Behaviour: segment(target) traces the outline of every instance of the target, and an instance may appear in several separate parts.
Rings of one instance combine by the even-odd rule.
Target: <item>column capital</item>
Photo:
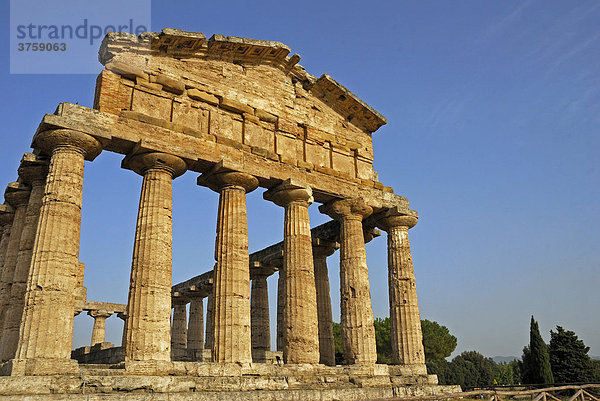
[[[401,210],[396,207],[385,210],[374,218],[376,226],[386,231],[396,227],[406,227],[407,230],[415,226],[418,221],[418,215],[416,211],[410,210]]]
[[[7,185],[4,195],[5,201],[11,206],[16,209],[17,208],[26,206],[28,202],[31,190],[30,186],[23,183],[17,182],[12,182]]]
[[[25,153],[22,158],[18,170],[19,177],[25,184],[32,185],[35,183],[45,182],[49,168],[49,159],[43,156],[39,156],[32,153]]]
[[[128,169],[132,170],[138,174],[143,176],[148,170],[163,170],[171,174],[172,178],[175,178],[183,174],[188,169],[185,161],[178,157],[170,154],[159,152],[146,152],[148,153],[132,154],[126,156],[122,163],[122,167]]]
[[[113,315],[113,312],[104,310],[88,310],[87,313],[89,316],[95,319],[98,318],[108,318]]]
[[[334,241],[324,240],[320,238],[313,238],[312,242],[313,256],[316,257],[327,257],[333,254],[340,247],[339,243]]]
[[[288,179],[276,186],[264,192],[262,197],[266,200],[271,201],[280,206],[284,207],[293,202],[303,203],[307,208],[314,200],[311,187],[306,184],[295,179]]]
[[[359,198],[353,198],[351,199],[341,199],[332,201],[319,207],[320,212],[328,215],[335,220],[351,219],[360,220],[372,214],[373,210],[365,201]]]
[[[14,210],[10,205],[6,204],[0,204],[0,227],[3,227],[12,223],[14,216]]]
[[[90,135],[80,131],[65,129],[56,129],[40,132],[34,136],[32,144],[33,148],[42,150],[45,153],[50,155],[55,149],[62,148],[71,148],[83,154],[85,160],[92,161],[102,152],[102,145],[97,139]]]
[[[249,174],[229,168],[228,168],[223,161],[216,164],[211,170],[200,175],[197,180],[198,185],[208,187],[214,191],[218,192],[227,187],[236,187],[244,189],[246,193],[252,192],[254,190],[258,187],[259,183],[257,178]]]

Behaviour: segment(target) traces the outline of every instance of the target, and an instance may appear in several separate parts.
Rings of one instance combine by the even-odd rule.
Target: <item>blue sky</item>
[[[591,355],[600,355],[600,227],[600,173],[598,159],[600,152],[600,4],[596,1],[457,1],[362,1],[289,3],[277,1],[194,2],[190,1],[152,2],[152,31],[166,27],[284,42],[303,57],[300,63],[313,75],[329,74],[389,119],[389,123],[374,134],[375,166],[382,182],[408,198],[421,219],[410,235],[422,317],[445,324],[458,339],[457,351],[476,350],[486,355],[519,355],[528,338],[529,317],[534,315],[546,340],[556,324],[575,331],[591,349]],[[86,166],[80,259],[87,264],[86,281],[89,299],[125,303],[141,178],[119,167],[122,157],[106,152]],[[15,180],[18,163],[44,113],[52,113],[59,102],[67,101],[91,107],[96,74],[9,75],[9,3],[3,0],[0,72],[2,133],[0,151],[0,177],[5,184]],[[188,173],[174,181],[174,283],[212,268],[218,195],[195,184],[196,174]],[[251,252],[282,240],[283,210],[263,200],[261,188],[247,196]],[[381,318],[388,315],[385,234],[367,246],[374,314]],[[339,273],[337,252],[329,260],[335,320],[339,319]],[[76,318],[75,345],[86,345],[90,340],[92,319],[81,315]],[[114,316],[107,321],[108,340],[119,344],[121,322]],[[327,220],[314,204],[310,209],[312,226]],[[274,316],[276,278],[269,279],[273,320]]]

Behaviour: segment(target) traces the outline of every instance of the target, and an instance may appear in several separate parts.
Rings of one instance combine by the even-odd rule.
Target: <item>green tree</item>
[[[565,330],[560,326],[556,326],[557,332],[550,330],[551,338],[549,347],[550,361],[556,381],[562,383],[567,383],[586,382],[594,380],[594,366],[591,359],[588,355],[589,348],[577,336],[573,331]]]
[[[502,362],[497,365],[496,375],[495,378],[495,382],[500,385],[514,385],[520,383],[520,374],[519,361],[514,360],[509,362]]]
[[[341,328],[339,323],[333,322],[334,348],[335,346],[335,361],[337,365],[345,364],[345,360],[343,354],[343,350],[341,340]]]
[[[421,321],[421,325],[423,334],[423,341],[426,363],[443,360],[451,355],[457,345],[457,339],[455,336],[451,335],[447,327],[441,325],[436,322],[425,319]]]
[[[543,340],[539,331],[539,326],[532,315],[530,325],[530,340],[529,347],[523,349],[523,356],[524,379],[529,384],[549,384],[554,383],[554,380],[550,363],[548,348],[546,344]]]
[[[392,359],[391,336],[391,323],[389,317],[383,318],[375,318],[374,322],[376,343],[377,355],[377,362],[384,364],[392,364],[393,359]]]
[[[592,362],[593,370],[593,377],[592,381],[595,382],[600,382],[600,360],[596,359],[592,359],[591,362]]]
[[[529,345],[527,345],[523,348],[523,352],[520,365],[521,379],[523,384],[529,384],[534,383],[531,366],[532,366],[531,355]]]

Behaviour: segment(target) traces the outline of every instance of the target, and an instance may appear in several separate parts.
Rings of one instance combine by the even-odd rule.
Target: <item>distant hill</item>
[[[593,359],[600,360],[600,356],[589,356]]]
[[[514,356],[495,356],[491,358],[497,363],[507,363],[517,359],[520,359]]]

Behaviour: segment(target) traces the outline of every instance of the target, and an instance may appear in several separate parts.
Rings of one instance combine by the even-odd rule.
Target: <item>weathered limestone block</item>
[[[151,152],[125,158],[123,165],[143,176],[136,228],[127,312],[127,321],[125,327],[125,357],[127,361],[170,360],[171,273],[172,269],[172,180],[185,172],[186,163],[178,157],[163,153]]]
[[[355,161],[353,153],[344,147],[334,146],[332,152],[332,168],[337,171],[344,173],[345,175],[353,178],[356,176],[356,172]]]
[[[319,360],[317,311],[315,281],[308,207],[313,201],[311,188],[293,180],[288,180],[264,193],[264,198],[273,202],[285,208],[284,231],[284,257],[283,261],[285,282],[283,348],[284,363],[300,363],[317,364]]]
[[[185,103],[174,102],[173,107],[172,122],[178,124],[192,128],[198,131],[202,134],[207,135],[209,128],[209,111],[198,107],[195,107],[189,104]]]
[[[225,111],[215,109],[210,112],[210,134],[215,135],[220,138],[228,139],[237,143],[241,144],[243,139],[242,135],[243,129],[243,123],[241,117]]]
[[[275,152],[282,157],[294,160],[303,160],[303,145],[302,140],[298,138],[292,134],[281,132],[277,132],[275,139]]]
[[[31,190],[25,214],[25,218],[19,244],[19,250],[15,264],[15,268],[10,291],[10,298],[3,324],[2,338],[0,342],[0,360],[8,360],[14,358],[17,349],[19,332],[23,309],[27,282],[29,275],[33,249],[45,184],[48,172],[48,159],[36,156],[30,153],[26,153],[21,161],[19,169],[19,176],[22,181],[30,186]]]
[[[252,280],[251,293],[251,335],[252,349],[253,353],[260,352],[270,351],[270,332],[269,309],[267,275],[256,274]]]
[[[418,307],[417,295],[414,271],[408,235],[408,230],[416,225],[417,221],[416,215],[407,215],[392,209],[387,212],[383,217],[377,220],[377,225],[388,233],[388,277],[390,312],[391,338],[394,363],[408,365],[419,365],[423,367],[425,363],[420,314]]]
[[[133,93],[133,96],[131,110],[137,112],[153,117],[169,121],[171,120],[172,99],[165,97],[156,95],[146,90],[141,90],[137,86]]]
[[[261,124],[250,121],[245,117],[244,126],[244,143],[252,146],[258,148],[273,152],[274,150],[274,134],[273,132],[263,128]]]
[[[249,266],[246,194],[257,188],[258,180],[249,174],[233,171],[224,171],[218,164],[211,172],[201,175],[198,179],[198,184],[207,186],[220,193],[215,256],[217,263],[215,267],[213,289],[214,305],[212,357],[214,362],[252,363],[251,346],[250,298]]]
[[[20,240],[25,223],[27,205],[30,195],[30,187],[24,183],[14,182],[7,185],[4,196],[5,200],[14,210],[14,214],[12,226],[6,247],[3,266],[0,278],[0,336],[4,337],[3,327],[5,318],[7,314],[11,291],[19,250]]]
[[[313,254],[316,290],[318,322],[320,363],[331,366],[335,366],[335,346],[334,341],[332,312],[329,281],[327,263],[326,259],[340,246],[336,243],[329,243],[323,240],[317,239],[316,244],[313,240]]]
[[[206,92],[198,90],[199,89],[192,88],[187,91],[187,95],[192,99],[197,100],[214,105],[218,105],[219,103],[219,99],[215,96]]]
[[[171,348],[185,348],[187,344],[187,316],[186,303],[182,302],[178,302],[173,305],[173,316],[171,330]]]
[[[345,359],[351,364],[374,364],[377,358],[374,329],[364,237],[362,223],[362,219],[372,214],[372,208],[360,199],[347,199],[334,201],[320,207],[320,211],[327,214],[340,222],[340,280],[341,302],[341,322],[342,342]]]
[[[120,61],[115,60],[106,64],[105,68],[125,77],[133,80],[138,77],[147,80],[149,79],[148,75],[142,69],[128,63]]]
[[[87,312],[90,317],[94,318],[94,322],[91,339],[91,346],[105,342],[105,325],[106,319],[112,315],[112,312],[100,310],[91,310]]]
[[[40,211],[25,299],[25,305],[19,335],[19,343],[15,359],[12,364],[12,374],[50,374],[76,371],[76,363],[70,360],[72,341],[74,310],[74,292],[76,285],[78,268],[84,160],[92,160],[103,150],[100,142],[94,138],[79,131],[60,129],[40,132],[34,137],[33,146],[50,155],[50,164]]]
[[[158,74],[155,78],[151,80],[163,86],[163,89],[178,95],[182,94],[185,90],[185,84],[181,81],[167,76],[163,74]]]
[[[198,297],[191,300],[190,302],[188,327],[187,332],[187,348],[194,350],[202,350],[204,347],[204,306],[202,298]]]

